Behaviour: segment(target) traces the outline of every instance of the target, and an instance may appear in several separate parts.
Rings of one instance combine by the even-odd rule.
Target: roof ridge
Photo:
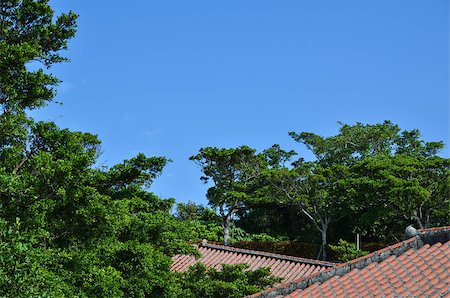
[[[201,243],[197,246],[226,251],[239,253],[243,253],[257,256],[273,258],[277,259],[290,261],[300,263],[304,263],[314,265],[318,265],[326,267],[335,267],[336,263],[329,262],[309,259],[305,258],[290,256],[280,254],[272,253],[261,251],[251,250],[220,245],[207,243],[207,244]]]
[[[450,228],[450,226],[443,226],[441,227],[436,227],[430,228],[418,229],[418,232],[421,233],[434,231],[438,231],[449,230]]]
[[[441,243],[443,244],[450,240],[450,226],[446,226],[442,227],[434,228],[422,229],[418,230],[418,234],[424,243],[429,243],[427,244],[433,245],[437,243]]]

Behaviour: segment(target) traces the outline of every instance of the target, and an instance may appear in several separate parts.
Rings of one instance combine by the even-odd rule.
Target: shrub
[[[357,258],[368,254],[369,252],[358,249],[354,243],[351,243],[346,241],[342,239],[340,239],[338,243],[338,245],[329,245],[330,248],[338,254],[338,260],[344,262],[346,262]]]

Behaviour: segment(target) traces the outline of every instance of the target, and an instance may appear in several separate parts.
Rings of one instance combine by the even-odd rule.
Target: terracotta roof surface
[[[240,249],[227,246],[208,244],[201,244],[197,247],[202,256],[197,259],[191,255],[177,255],[173,257],[172,271],[182,272],[199,261],[209,268],[213,267],[218,270],[222,268],[221,264],[231,264],[246,263],[250,265],[250,270],[254,270],[263,267],[270,267],[272,275],[283,278],[283,282],[290,281],[317,273],[331,267],[336,264],[332,263],[288,256],[251,250]]]
[[[308,277],[304,277],[271,289],[252,295],[251,297],[377,297],[450,297],[450,226],[436,229],[419,230],[418,235],[407,240],[357,259],[320,272]]]

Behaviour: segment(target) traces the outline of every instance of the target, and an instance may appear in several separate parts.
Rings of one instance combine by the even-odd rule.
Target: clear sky
[[[40,119],[56,121],[60,126],[97,134],[103,142],[100,164],[112,165],[142,152],[148,155],[165,156],[173,160],[153,185],[153,191],[164,198],[173,197],[180,202],[191,200],[205,204],[206,186],[200,182],[201,171],[188,158],[204,146],[231,147],[245,145],[262,150],[276,143],[287,149],[293,149],[306,158],[311,158],[304,147],[290,139],[288,131],[309,131],[326,136],[337,134],[339,121],[351,124],[358,122],[375,124],[389,119],[404,129],[418,128],[426,141],[442,140],[448,145],[443,155],[449,157],[449,0],[380,0],[374,1],[328,0],[229,0],[223,1],[199,0],[61,1],[52,0],[52,5],[58,12],[72,10],[79,14],[77,37],[70,42],[68,55],[72,62],[59,65],[52,70],[63,80],[56,100],[64,102],[62,106],[53,104],[34,114]]]

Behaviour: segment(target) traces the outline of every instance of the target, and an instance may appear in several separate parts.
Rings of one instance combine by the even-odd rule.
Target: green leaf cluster
[[[146,189],[168,161],[164,158],[145,157],[142,153],[111,168],[95,168],[95,164],[100,142],[94,135],[60,129],[55,124],[29,121],[29,130],[23,142],[27,146],[18,147],[13,144],[0,146],[0,195],[1,245],[4,269],[0,281],[4,286],[0,288],[1,295],[15,297],[29,297],[37,293],[53,296],[84,297],[131,297],[166,296],[178,290],[174,275],[170,272],[171,256],[177,253],[197,253],[194,248],[186,244],[191,229],[169,214],[174,200],[162,200]]]
[[[368,254],[369,252],[362,250],[358,249],[356,245],[353,243],[348,242],[342,239],[340,239],[337,245],[329,245],[330,248],[337,253],[338,257],[338,260],[345,262],[361,257]]]
[[[213,298],[228,297],[242,297],[262,290],[267,287],[272,286],[276,283],[281,281],[281,278],[276,278],[270,275],[270,268],[260,268],[256,270],[248,270],[250,265],[246,264],[228,265],[223,263],[221,271],[213,268],[206,268],[206,266],[198,262],[196,265],[190,267],[186,272],[178,274],[183,290],[182,297],[209,297]]]

